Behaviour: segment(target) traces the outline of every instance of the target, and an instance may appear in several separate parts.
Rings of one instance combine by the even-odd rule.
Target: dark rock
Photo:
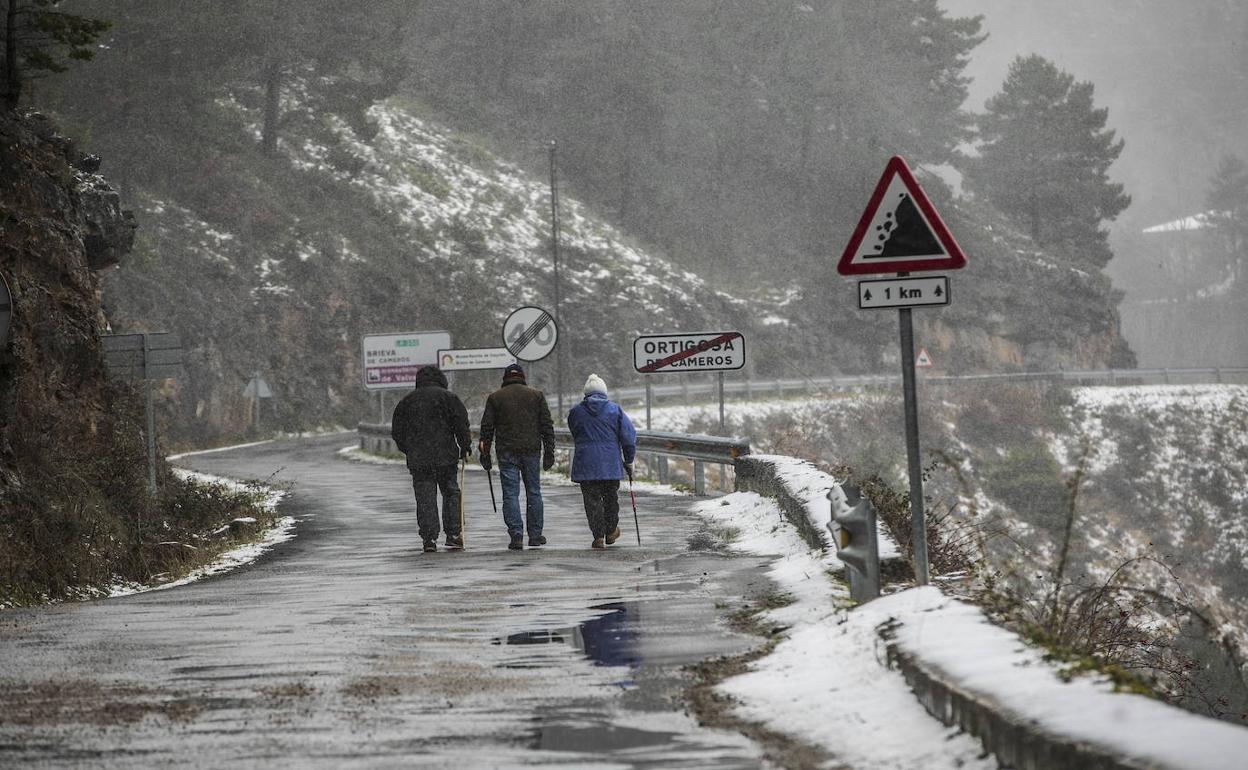
[[[81,202],[81,213],[83,221],[83,239],[88,265],[93,271],[117,265],[133,247],[137,223],[132,211],[121,209],[119,195],[102,177],[79,172],[78,177],[78,191]]]
[[[99,169],[102,162],[100,156],[95,154],[82,155],[75,165],[76,169],[88,174],[95,174]]]

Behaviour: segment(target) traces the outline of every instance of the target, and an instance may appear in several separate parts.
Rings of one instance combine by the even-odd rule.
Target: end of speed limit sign
[[[557,343],[558,331],[553,316],[544,309],[534,306],[526,306],[513,311],[508,317],[503,326],[503,344],[512,355],[519,360],[531,362],[540,360],[549,355]]]

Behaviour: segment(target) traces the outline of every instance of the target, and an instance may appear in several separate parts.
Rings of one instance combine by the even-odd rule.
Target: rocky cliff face
[[[26,473],[42,458],[56,457],[71,462],[85,454],[117,451],[101,438],[100,423],[115,413],[118,394],[105,380],[100,337],[107,324],[101,311],[101,270],[118,264],[134,243],[134,217],[121,208],[119,197],[103,178],[93,173],[99,159],[84,158],[47,118],[36,113],[23,116],[0,114],[0,268],[14,297],[11,329],[0,348],[0,514],[7,515],[14,495],[21,495]]]

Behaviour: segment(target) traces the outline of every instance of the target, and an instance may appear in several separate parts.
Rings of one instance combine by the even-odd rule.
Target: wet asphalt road
[[[644,546],[636,546],[626,496],[623,500],[624,537],[607,552],[591,551],[577,486],[546,486],[546,547],[510,552],[501,518],[492,512],[484,472],[469,470],[466,493],[468,551],[421,554],[406,469],[346,461],[335,454],[353,438],[344,433],[187,457],[180,464],[210,473],[241,478],[276,478],[294,485],[282,508],[298,520],[295,537],[245,568],[183,587],[85,603],[0,612],[0,766],[45,767],[326,767],[570,765],[580,767],[759,767],[759,749],[736,733],[700,728],[680,703],[688,662],[748,648],[754,642],[724,629],[721,615],[767,587],[759,560],[690,551],[686,540],[701,527],[685,510],[693,498],[638,493]]]

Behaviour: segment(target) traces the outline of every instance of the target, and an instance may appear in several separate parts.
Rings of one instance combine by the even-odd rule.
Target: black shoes
[[[608,533],[605,537],[605,541],[608,545],[612,544],[618,540],[621,535],[620,529],[617,525],[612,532]]]
[[[511,550],[523,550],[523,535],[516,535],[512,537],[508,547]]]
[[[423,551],[426,553],[432,553],[437,551],[437,544],[435,540],[423,540]]]
[[[539,536],[535,538],[531,536],[528,543],[529,547],[535,547],[544,545],[547,543],[547,539],[543,536]]]
[[[462,550],[464,547],[462,535],[447,535],[445,545],[448,550]]]

